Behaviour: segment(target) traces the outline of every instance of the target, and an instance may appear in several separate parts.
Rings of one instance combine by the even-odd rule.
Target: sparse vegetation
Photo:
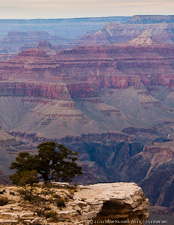
[[[61,198],[61,196],[59,194],[55,193],[51,195],[53,196],[51,197],[56,198]]]
[[[75,191],[73,192],[77,192],[78,188],[78,184],[77,183],[73,183],[75,184],[72,186],[72,189]]]
[[[45,212],[45,216],[46,218],[50,218],[51,223],[52,222],[56,222],[58,218],[58,215],[56,211],[52,210]]]
[[[4,205],[8,204],[8,198],[3,196],[0,196],[0,206],[4,206]]]
[[[74,192],[76,191],[72,190],[70,192],[71,195],[74,195]]]
[[[45,210],[51,210],[51,205],[46,205],[45,208]]]
[[[55,200],[57,207],[65,207],[66,206],[66,202],[64,198],[62,197],[60,198],[58,198]]]
[[[55,188],[53,188],[51,184],[49,185],[37,184],[34,188],[33,190],[32,197],[31,201],[29,201],[30,196],[29,191],[27,188],[21,188],[17,191],[19,192],[21,197],[22,197],[21,206],[24,208],[32,210],[36,216],[47,219],[50,223],[58,221],[58,216],[57,211],[62,210],[65,206],[66,208],[67,204],[70,200],[69,196],[74,193],[74,191],[73,186],[66,187],[64,191],[61,187],[59,189]],[[51,189],[47,187],[51,185]]]
[[[10,195],[15,196],[15,193],[12,191],[10,191]]]
[[[0,194],[4,194],[5,193],[5,189],[1,190],[0,189]]]
[[[25,188],[25,190],[20,190],[19,192],[24,199],[29,201],[30,202],[31,202],[33,198],[34,184],[38,182],[39,180],[38,176],[37,175],[37,171],[33,170],[29,171],[30,170],[25,170],[18,173],[17,173],[11,176],[10,178],[14,184],[21,186]]]

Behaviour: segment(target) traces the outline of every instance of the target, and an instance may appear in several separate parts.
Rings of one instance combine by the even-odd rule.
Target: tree
[[[16,161],[11,163],[11,165],[10,169],[15,169],[16,173],[10,177],[13,183],[19,185],[20,183],[19,179],[23,172],[30,171],[37,171],[37,174],[43,179],[45,183],[47,183],[54,180],[55,181],[68,181],[66,182],[72,181],[75,176],[77,175],[81,175],[82,173],[82,168],[76,164],[78,154],[58,143],[52,142],[46,142],[37,146],[38,152],[38,154],[32,155],[23,152],[19,154],[16,158]],[[26,179],[25,182],[29,184],[29,180]]]
[[[15,169],[17,171],[16,174],[19,174],[25,170],[29,170],[29,171],[33,169],[33,163],[35,160],[35,156],[28,154],[30,153],[25,152],[21,152],[21,154],[20,152],[16,158],[16,161],[11,163],[10,169]]]
[[[37,170],[34,170],[33,161],[35,161],[35,157],[26,152],[22,152],[16,157],[16,161],[11,163],[11,165],[10,169],[16,169],[16,173],[10,176],[10,180],[11,179],[13,184],[16,185],[20,186],[25,187],[25,191],[20,193],[22,194],[25,200],[29,200],[31,202],[33,195],[34,184],[39,182],[39,179]]]
[[[37,175],[37,171],[35,170],[23,170],[25,171],[21,171],[20,173],[12,174],[14,175],[10,176],[10,180],[11,179],[13,184],[20,186],[26,186],[28,184],[29,186],[30,184],[31,190],[34,184],[39,182],[39,177]]]
[[[37,170],[41,176],[44,180],[44,182],[47,182],[52,180],[59,181],[72,181],[72,180],[77,174],[81,175],[82,174],[81,170],[83,169],[77,165],[76,161],[78,160],[77,155],[78,157],[78,153],[76,153],[62,145],[54,142],[47,142],[41,144],[37,147],[38,151],[37,161],[38,165]]]

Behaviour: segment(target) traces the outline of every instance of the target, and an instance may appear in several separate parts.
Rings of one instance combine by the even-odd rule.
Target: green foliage
[[[20,186],[24,186],[28,184],[32,187],[35,183],[38,183],[39,179],[37,175],[37,171],[35,170],[21,170],[21,169],[16,172],[16,173],[11,176],[10,175],[10,179],[11,179],[13,184]]]
[[[10,169],[15,169],[16,173],[10,177],[13,183],[14,184],[22,186],[26,184],[32,185],[34,182],[38,182],[37,173],[43,179],[45,183],[49,183],[49,181],[62,181],[67,182],[72,181],[75,176],[82,174],[82,168],[76,164],[78,154],[58,143],[52,142],[47,142],[40,144],[37,148],[39,153],[35,155],[31,155],[25,152],[21,153],[16,157],[16,161],[12,163]]]
[[[20,152],[16,158],[16,161],[11,163],[10,169],[14,169],[19,173],[25,171],[23,170],[27,171],[27,170],[29,171],[33,169],[30,169],[34,167],[32,166],[36,166],[32,164],[36,161],[34,159],[35,157],[26,152],[21,152],[21,154]]]
[[[4,206],[4,205],[8,204],[8,198],[6,197],[1,196],[0,199],[0,206]]]
[[[38,167],[38,171],[41,175],[45,182],[47,182],[51,180],[58,181],[63,181],[67,182],[72,180],[77,174],[81,175],[82,174],[81,169],[82,168],[78,166],[76,162],[78,160],[77,155],[78,157],[78,153],[76,153],[60,144],[53,142],[47,142],[41,144],[37,147],[38,149],[38,161],[40,162]]]

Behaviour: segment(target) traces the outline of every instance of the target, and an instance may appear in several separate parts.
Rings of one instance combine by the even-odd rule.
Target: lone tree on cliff
[[[46,142],[41,144],[37,146],[38,154],[32,155],[28,153],[24,152],[21,153],[16,157],[16,161],[11,163],[10,169],[15,169],[16,173],[9,177],[11,178],[13,184],[18,185],[30,184],[31,186],[31,182],[38,182],[35,175],[39,175],[39,178],[43,179],[45,183],[52,181],[61,181],[68,182],[72,181],[75,176],[82,174],[82,168],[76,164],[78,154],[58,143],[52,142]],[[30,179],[24,179],[23,175],[30,171],[30,172],[34,176],[30,176]],[[22,184],[21,183],[21,179],[23,180]]]

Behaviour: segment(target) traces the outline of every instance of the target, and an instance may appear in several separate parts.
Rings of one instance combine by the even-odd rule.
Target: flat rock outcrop
[[[86,201],[91,208],[94,214],[92,218],[93,223],[102,224],[104,220],[106,224],[112,224],[114,220],[120,221],[120,223],[132,224],[133,223],[140,224],[144,224],[144,223],[148,217],[148,210],[147,210],[149,203],[142,191],[140,187],[139,187],[134,183],[117,183],[110,184],[98,184],[87,186],[83,186],[80,192],[78,192],[74,197],[75,202],[77,201],[80,206],[80,198],[86,198]],[[83,215],[78,217],[81,221],[85,215],[81,214]]]
[[[42,224],[54,224],[61,225],[65,224],[69,225],[80,224],[86,225],[93,224],[102,224],[104,223],[109,225],[116,221],[121,223],[132,224],[144,224],[147,219],[148,219],[149,215],[148,211],[149,205],[148,199],[145,196],[141,188],[134,183],[106,183],[104,184],[98,184],[87,186],[79,186],[76,191],[63,208],[58,208],[52,203],[48,206],[53,209],[57,214],[57,218],[52,222],[49,218],[47,219],[38,215],[37,213],[33,211],[34,207],[27,208],[27,202],[25,203],[19,204],[20,200],[20,197],[15,187],[7,187],[4,193],[3,190],[1,196],[8,197],[10,202],[4,206],[0,206],[0,224],[20,224],[19,221],[30,222],[30,224],[35,224],[36,220]],[[67,195],[71,189],[71,188],[68,184],[54,183],[54,188],[51,188],[52,193],[55,192],[54,197],[61,193],[62,194]],[[13,195],[11,194],[13,191]]]

